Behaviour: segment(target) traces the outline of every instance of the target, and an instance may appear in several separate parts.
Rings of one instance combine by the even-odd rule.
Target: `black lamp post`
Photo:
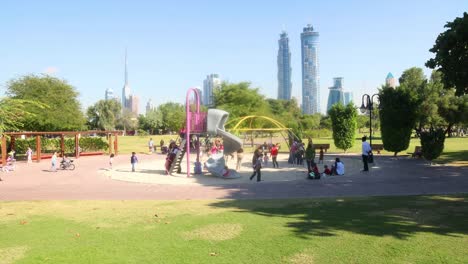
[[[370,145],[372,148],[372,119],[373,101],[375,96],[379,97],[378,96],[378,94],[374,94],[371,96],[367,94],[364,94],[362,97],[362,104],[360,108],[361,113],[366,113],[366,111],[369,111],[370,123],[370,130],[369,135],[370,141]]]

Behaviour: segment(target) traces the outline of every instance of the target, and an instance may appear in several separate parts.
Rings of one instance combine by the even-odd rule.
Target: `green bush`
[[[137,130],[137,135],[140,136],[148,136],[149,134],[146,130],[140,129]]]
[[[331,137],[332,133],[332,131],[328,129],[316,129],[312,130],[304,131],[303,134],[304,138],[310,138],[308,137],[314,138]]]
[[[422,131],[420,134],[420,139],[422,150],[422,154],[425,159],[431,161],[439,157],[442,153],[444,148],[445,136],[445,132],[442,128],[435,129],[431,129],[427,131]]]
[[[103,138],[99,137],[81,137],[79,143],[82,152],[93,151],[104,151],[108,150],[109,146],[109,145]]]
[[[332,106],[328,113],[331,118],[332,122],[333,137],[335,146],[345,151],[348,149],[352,148],[355,142],[355,138],[357,126],[357,112],[352,103],[345,106],[339,103]]]

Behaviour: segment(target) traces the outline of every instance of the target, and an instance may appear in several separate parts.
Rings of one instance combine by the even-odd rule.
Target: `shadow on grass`
[[[452,163],[455,165],[464,166],[468,166],[468,150],[460,150],[462,151],[446,152],[442,153],[442,154],[439,158],[435,160],[435,162],[448,164]]]
[[[426,232],[449,236],[468,235],[468,226],[466,222],[468,215],[468,195],[460,195],[458,196],[416,196],[392,197],[349,198],[286,200],[267,200],[223,201],[211,204],[215,207],[234,208],[241,212],[247,212],[269,217],[282,217],[290,219],[287,225],[298,237],[309,239],[313,236],[334,236],[343,231],[372,236],[390,236],[401,239],[406,239],[417,233]]]

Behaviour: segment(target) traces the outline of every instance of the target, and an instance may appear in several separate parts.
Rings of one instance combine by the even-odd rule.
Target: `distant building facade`
[[[113,89],[109,88],[107,90],[106,88],[105,95],[105,100],[108,100],[115,99],[115,97]]]
[[[334,84],[332,87],[329,87],[329,94],[328,98],[327,111],[330,110],[333,105],[339,103],[345,105],[345,98],[343,90],[343,78],[341,77],[337,77],[332,79]]]
[[[128,81],[127,60],[127,50],[125,53],[125,82],[124,86],[122,90],[122,99],[121,97],[122,103],[122,110],[127,109],[131,111],[136,115],[138,115],[139,105],[139,98],[135,95],[131,93],[131,90]]]
[[[218,74],[209,74],[203,83],[203,104],[206,106],[213,106],[214,104],[213,91],[221,86],[221,80]]]
[[[301,34],[301,53],[302,75],[302,110],[304,114],[314,114],[320,112],[320,88],[319,65],[318,55],[319,33],[315,31],[310,24],[303,28],[303,32]]]
[[[135,95],[131,94],[129,98],[129,108],[137,117],[139,113],[139,97]]]
[[[148,115],[148,113],[155,109],[155,108],[153,104],[152,99],[150,99],[147,101],[146,108],[146,115]]]
[[[351,92],[344,92],[344,104],[346,105],[350,103],[354,102],[353,93]]]
[[[389,72],[385,80],[386,85],[390,87],[395,88],[396,86],[396,80],[392,74],[393,73]]]
[[[289,39],[287,33],[283,31],[280,35],[280,38],[278,42],[279,47],[278,52],[277,60],[278,72],[278,99],[287,100],[291,99],[292,86],[291,77],[292,68],[291,70],[291,55],[289,47]]]

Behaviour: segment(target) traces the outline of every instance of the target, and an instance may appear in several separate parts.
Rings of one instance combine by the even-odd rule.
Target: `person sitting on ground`
[[[333,175],[344,175],[345,171],[344,163],[339,160],[341,159],[337,158],[335,160],[335,165],[331,167],[333,168],[331,170]]]
[[[314,162],[312,162],[311,165],[308,170],[308,179],[320,179],[320,174],[316,163]]]
[[[323,173],[328,176],[331,176],[332,175],[332,171],[328,168],[328,165],[324,165],[324,172]]]

